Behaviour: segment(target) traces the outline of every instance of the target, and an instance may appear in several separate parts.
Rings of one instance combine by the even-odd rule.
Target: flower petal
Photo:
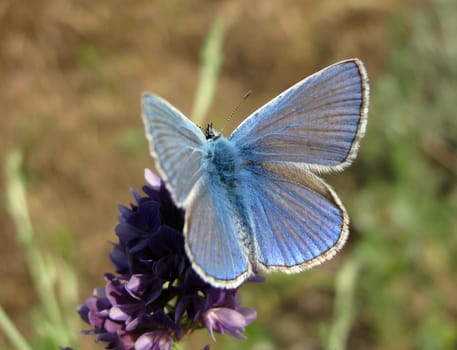
[[[154,331],[143,334],[135,341],[135,350],[171,350],[173,343],[172,337],[167,332],[161,331]]]

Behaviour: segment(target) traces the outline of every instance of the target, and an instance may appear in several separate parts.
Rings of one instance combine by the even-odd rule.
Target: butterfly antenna
[[[239,109],[247,99],[252,93],[252,92],[250,89],[243,97],[239,104],[237,105],[229,116],[226,120],[223,126],[220,131],[222,132],[227,125],[228,123]]]

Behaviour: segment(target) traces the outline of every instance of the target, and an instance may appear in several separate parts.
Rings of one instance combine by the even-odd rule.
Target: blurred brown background
[[[332,63],[351,57],[359,57],[365,62],[372,82],[385,73],[392,53],[393,29],[407,36],[411,28],[395,21],[398,16],[406,18],[414,11],[427,11],[429,4],[424,1],[373,0],[267,1],[177,1],[76,1],[66,0],[16,1],[1,0],[0,5],[0,161],[12,148],[20,148],[24,153],[30,211],[42,248],[51,250],[76,267],[80,284],[81,302],[96,285],[102,285],[102,274],[112,269],[108,256],[117,218],[116,203],[130,203],[129,187],[139,189],[143,182],[143,168],[153,166],[144,138],[140,113],[140,98],[145,89],[160,94],[186,114],[190,113],[197,85],[201,45],[216,18],[221,18],[227,26],[223,49],[224,56],[217,92],[207,119],[220,127],[247,90],[253,90],[253,94],[231,121],[226,135],[252,111],[295,82]],[[332,317],[332,296],[307,287],[307,273],[303,273],[300,286],[287,292],[292,296],[275,313],[259,310],[259,321],[284,349],[320,349],[312,325],[316,319]],[[33,331],[27,327],[30,310],[37,301],[21,251],[17,246],[13,224],[3,207],[0,212],[2,242],[0,271],[3,281],[0,291],[0,302],[26,334],[33,335]],[[345,202],[350,202],[353,190],[359,185],[355,172],[329,179]],[[352,349],[380,348],[371,343],[376,336],[365,337],[364,322],[358,322],[350,340]],[[351,241],[348,250],[326,265],[318,268],[324,276],[332,276],[350,252]],[[283,320],[273,315],[297,308],[302,310]],[[383,119],[374,108],[369,119]],[[254,296],[269,285],[251,288]],[[7,346],[0,333],[0,349]],[[364,153],[365,139],[361,147],[362,158]],[[100,345],[86,348],[101,349]]]

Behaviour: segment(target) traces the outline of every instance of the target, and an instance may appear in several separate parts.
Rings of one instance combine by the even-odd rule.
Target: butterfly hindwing
[[[241,239],[243,229],[237,213],[232,206],[228,198],[214,183],[210,182],[208,177],[204,176],[203,180],[191,200],[186,212],[186,221],[184,231],[186,235],[186,251],[194,269],[206,281],[217,287],[224,288],[234,288],[241,284],[251,273],[251,268],[246,250]]]
[[[156,165],[162,176],[166,181],[169,189],[176,203],[180,206],[185,206],[185,202],[194,187],[201,178],[204,170],[201,167],[201,159],[206,141],[201,131],[189,120],[185,116],[166,101],[155,95],[149,94],[143,95],[143,119],[146,131],[146,135],[149,141],[150,150],[156,161]]]
[[[294,273],[314,266],[333,257],[345,242],[348,234],[348,226],[349,220],[345,210],[336,194],[327,184],[312,173],[305,173],[298,168],[286,165],[269,164],[265,165],[251,165],[248,170],[254,175],[249,184],[251,196],[246,198],[251,220],[253,239],[255,246],[255,259],[266,270],[276,270],[288,273]]]
[[[230,139],[240,147],[242,157],[246,160],[257,162],[287,162],[300,163],[304,169],[325,172],[341,170],[352,162],[357,153],[359,142],[365,132],[368,103],[368,84],[367,75],[362,62],[357,59],[351,59],[328,67],[299,82],[259,109],[248,118],[233,132]]]

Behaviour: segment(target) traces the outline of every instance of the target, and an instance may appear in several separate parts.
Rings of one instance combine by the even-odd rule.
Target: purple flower
[[[245,329],[245,327],[255,320],[256,316],[256,312],[254,310],[247,308],[232,309],[223,307],[215,307],[206,311],[203,316],[205,325],[212,338],[215,339],[213,331],[223,334],[226,333],[234,337],[241,339],[246,339],[243,333]]]
[[[115,229],[118,240],[114,245],[110,257],[118,274],[105,273],[106,286],[96,288],[92,297],[87,298],[85,303],[77,308],[82,319],[92,327],[83,333],[96,335],[95,341],[105,343],[105,349],[139,350],[154,349],[171,349],[173,344],[197,329],[206,328],[214,340],[214,332],[225,333],[240,339],[245,339],[244,332],[246,326],[255,319],[256,313],[252,309],[240,307],[238,299],[238,289],[218,289],[203,281],[192,268],[184,249],[184,237],[182,232],[184,221],[184,212],[175,206],[162,181],[150,171],[146,170],[145,175],[148,185],[143,187],[144,197],[132,190],[136,203],[129,206],[119,206],[120,213],[119,222]]]

